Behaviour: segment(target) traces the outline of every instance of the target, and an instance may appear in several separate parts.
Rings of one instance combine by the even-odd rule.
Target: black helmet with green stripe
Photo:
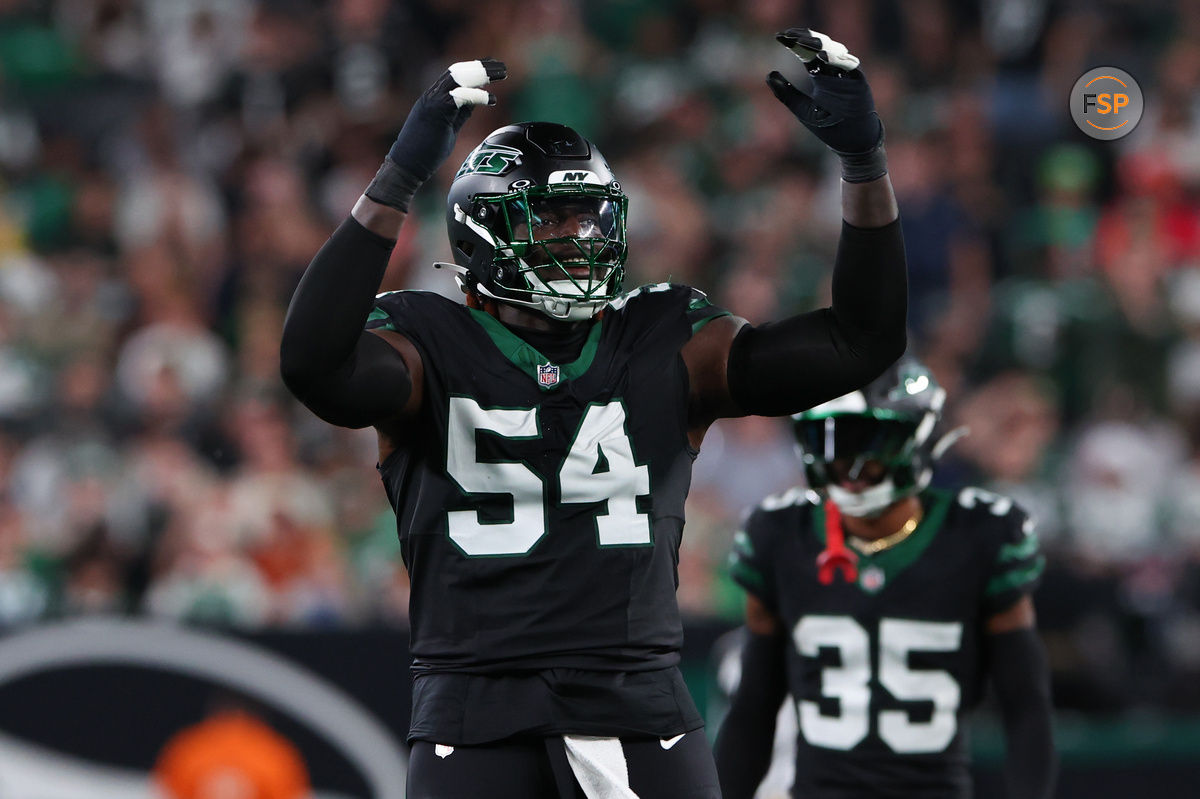
[[[536,122],[510,125],[494,131],[468,155],[453,182],[447,200],[447,227],[456,264],[437,264],[454,269],[462,288],[502,302],[531,307],[555,319],[572,321],[590,318],[619,293],[625,272],[627,199],[606,161],[593,144],[571,128],[554,123]]]
[[[877,516],[896,501],[921,491],[930,481],[934,458],[940,453],[931,438],[944,406],[945,393],[925,366],[911,356],[904,356],[864,388],[792,416],[793,427],[809,487],[827,494],[846,515],[865,517]]]

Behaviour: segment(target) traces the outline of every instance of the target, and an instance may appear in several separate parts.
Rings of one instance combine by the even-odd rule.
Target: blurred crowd
[[[449,178],[474,143],[505,122],[540,118],[573,125],[600,144],[630,195],[630,284],[669,279],[706,289],[715,301],[756,323],[825,304],[840,221],[836,162],[778,104],[762,81],[772,67],[800,79],[800,65],[772,41],[775,30],[806,23],[844,42],[863,60],[887,131],[892,180],[900,198],[911,273],[911,342],[950,392],[946,425],[970,428],[937,473],[942,484],[971,482],[1013,495],[1036,514],[1050,564],[1038,602],[1063,706],[1083,709],[1200,708],[1200,346],[1200,3],[1121,0],[838,0],[490,0],[0,0],[0,629],[67,614],[132,613],[248,628],[404,623],[408,584],[375,462],[374,434],[328,427],[287,396],[278,377],[278,339],[289,296],[305,266],[369,181],[416,95],[452,61],[491,55],[510,65],[496,108],[476,111],[446,167],[418,196],[382,288],[455,289],[427,265],[447,257],[443,202]],[[785,422],[753,418],[716,425],[696,465],[679,599],[687,613],[737,620],[741,598],[721,571],[743,509],[802,480]],[[1118,142],[1093,142],[1072,126],[1067,91],[1087,68],[1118,64],[1141,81],[1147,112],[1135,132]]]

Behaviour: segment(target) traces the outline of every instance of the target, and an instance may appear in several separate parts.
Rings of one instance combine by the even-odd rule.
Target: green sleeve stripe
[[[1021,560],[1029,558],[1036,554],[1039,546],[1039,540],[1036,534],[1031,532],[1018,542],[1002,545],[999,550],[998,562],[1002,563],[1010,561]]]
[[[766,582],[763,576],[746,562],[732,556],[729,570],[734,581],[748,589],[760,591],[764,591],[766,587]]]
[[[1039,556],[1029,567],[1010,571],[992,578],[987,585],[984,592],[985,596],[991,596],[1024,586],[1036,580],[1041,574],[1045,566],[1045,556]]]
[[[692,333],[693,335],[700,329],[712,320],[725,316],[732,316],[731,312],[724,310],[720,310],[717,312],[699,319],[692,323]]]

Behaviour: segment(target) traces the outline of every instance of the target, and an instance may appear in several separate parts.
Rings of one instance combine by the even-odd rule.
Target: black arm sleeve
[[[1052,730],[1052,711],[1047,660],[1043,646],[1034,629],[1026,628],[987,636],[989,665],[1001,708],[1007,744],[1007,756],[1004,770],[1008,796],[1023,799],[1047,799],[1052,796],[1057,774],[1057,759]]]
[[[363,330],[383,277],[394,242],[370,232],[351,217],[342,223],[309,264],[293,296],[284,324],[281,345],[281,375],[290,391],[321,418],[336,425],[358,428],[394,417],[410,397],[412,386],[409,370],[399,353],[381,337]]]
[[[741,676],[727,715],[720,729],[714,748],[714,753],[724,799],[751,799],[769,768],[772,756],[777,713],[787,692],[785,664],[786,637],[782,635],[761,635],[749,634],[741,658]]]
[[[783,415],[803,410],[857,389],[871,381],[905,352],[906,343],[907,281],[905,252],[900,223],[898,219],[882,228],[857,228],[844,221],[832,278],[832,307],[755,327],[745,326],[733,340],[728,360],[727,380],[732,399],[746,414]]]

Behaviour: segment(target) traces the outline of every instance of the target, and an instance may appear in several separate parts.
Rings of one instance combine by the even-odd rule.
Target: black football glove
[[[775,95],[801,122],[842,159],[843,179],[849,182],[866,182],[883,176],[887,171],[883,142],[883,126],[877,115],[870,88],[859,66],[859,59],[848,52],[844,45],[808,28],[791,28],[776,35],[776,39],[805,63],[813,82],[813,93],[811,97],[798,89],[776,70],[767,75],[767,82]]]
[[[481,87],[506,77],[507,71],[504,63],[490,58],[453,64],[416,101],[380,169],[364,193],[376,202],[407,212],[409,203],[417,189],[434,174],[452,151],[456,136],[476,105],[495,105],[495,97]]]

